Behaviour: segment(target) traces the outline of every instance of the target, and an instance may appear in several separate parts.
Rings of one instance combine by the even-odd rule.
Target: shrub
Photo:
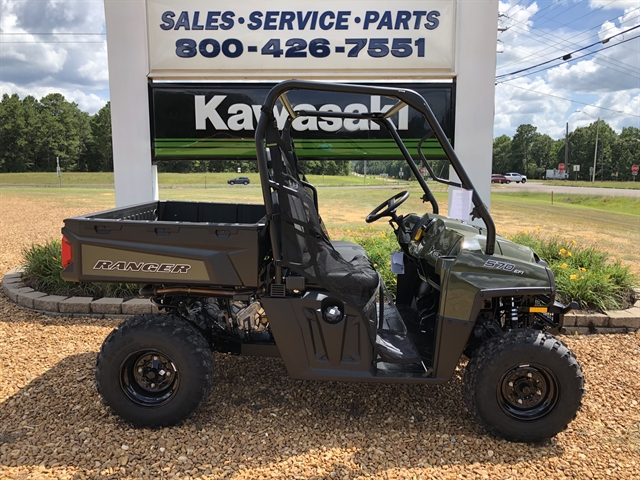
[[[633,290],[636,280],[627,267],[622,266],[620,261],[610,261],[608,254],[589,246],[578,245],[574,240],[565,240],[557,236],[548,238],[522,232],[509,239],[515,242],[531,248],[548,263],[555,276],[558,300],[566,305],[575,300],[580,303],[581,308],[601,311],[627,308],[633,304]],[[399,249],[395,235],[383,232],[375,232],[362,228],[355,232],[347,231],[343,240],[355,242],[363,246],[369,258],[377,269],[390,292],[395,295],[397,284],[395,275],[391,272],[390,259],[391,253]]]
[[[579,244],[572,240],[563,239],[557,236],[549,237],[544,237],[521,232],[510,239],[517,243],[530,247],[543,259],[548,263],[555,276],[559,300],[565,304],[573,300],[580,302],[581,308],[593,309],[602,311],[606,310],[626,308],[633,304],[633,290],[636,280],[627,267],[622,266],[620,260],[614,261],[610,260],[607,253],[589,246]]]
[[[63,269],[61,255],[61,242],[57,240],[52,240],[43,245],[33,245],[29,248],[25,249],[23,253],[25,261],[24,265],[23,280],[25,284],[34,289],[52,295],[102,297],[133,297],[138,296],[138,285],[121,283],[96,283],[90,282],[84,283],[66,282],[60,277],[60,273]]]

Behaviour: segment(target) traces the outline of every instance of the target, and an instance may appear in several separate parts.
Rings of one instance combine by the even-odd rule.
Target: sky
[[[618,132],[625,126],[640,127],[640,0],[509,0],[500,2],[495,101],[494,138],[504,134],[512,137],[518,126],[527,123],[555,139],[564,136],[566,121],[570,131],[591,124],[600,116]],[[32,95],[38,98],[58,91],[89,113],[96,113],[109,99],[107,52],[103,0],[0,0],[0,94]],[[565,61],[560,58],[569,54],[571,58]]]

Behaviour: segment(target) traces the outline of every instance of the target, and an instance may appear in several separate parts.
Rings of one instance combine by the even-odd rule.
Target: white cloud
[[[60,91],[78,99],[78,104],[94,109],[98,101],[105,103],[99,96],[91,92],[108,90],[108,73],[104,24],[103,2],[99,1],[79,1],[63,2],[55,0],[34,1],[0,0],[0,42],[0,85],[4,91],[41,96],[40,92]],[[75,35],[80,33],[93,35]]]
[[[530,80],[523,78],[507,84],[502,84],[496,87],[495,118],[495,133],[508,132],[512,135],[520,124],[532,124],[538,128],[538,132],[547,134],[555,138],[561,136],[564,129],[565,115],[571,108],[571,102],[547,95],[564,96],[541,79]]]
[[[608,0],[589,0],[589,6],[593,9],[602,8],[603,10],[624,9],[636,8],[640,6],[638,0],[614,0],[616,1]]]
[[[21,98],[30,95],[39,100],[49,94],[54,93],[59,93],[63,95],[67,101],[76,103],[81,110],[89,113],[94,114],[106,104],[107,100],[94,93],[87,93],[78,89],[67,89],[54,86],[32,87],[33,86],[25,87],[20,86],[7,82],[3,82],[0,86],[0,96],[6,94],[11,95],[16,94]]]

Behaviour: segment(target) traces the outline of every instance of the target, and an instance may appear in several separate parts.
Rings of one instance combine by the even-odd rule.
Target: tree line
[[[94,115],[81,111],[76,103],[68,102],[60,93],[52,93],[38,100],[32,96],[27,96],[21,100],[17,94],[10,95],[4,94],[0,103],[0,172],[39,172],[56,170],[56,158],[59,158],[61,168],[67,171],[109,171],[113,169],[111,134],[110,104],[108,103]]]
[[[64,171],[113,171],[110,102],[93,115],[81,111],[76,103],[68,102],[60,93],[52,93],[39,100],[30,95],[21,100],[17,94],[4,94],[0,102],[0,172],[31,172],[56,171],[56,157]],[[596,179],[632,180],[631,165],[640,163],[640,128],[626,126],[619,135],[603,120],[585,127],[577,128],[565,139],[553,140],[550,136],[537,132],[537,127],[528,124],[520,125],[512,138],[506,135],[495,138],[493,144],[493,173],[520,172],[531,178],[543,178],[547,169],[557,168],[558,164],[565,163],[566,170],[574,179],[573,165],[580,165],[578,179],[589,179],[594,157],[596,134],[598,139],[596,170]],[[239,167],[243,173],[257,171],[257,162],[250,160],[209,160],[187,161],[158,161],[159,171],[187,173],[200,172],[236,172]],[[352,170],[364,174],[365,161],[301,160],[301,168],[308,174],[347,175]],[[410,173],[404,161],[367,161],[367,174],[385,174],[395,177],[409,177]],[[447,170],[434,161],[432,165],[437,175],[447,177]],[[568,158],[565,162],[565,143],[568,147]]]
[[[4,94],[0,102],[0,172],[55,172],[57,157],[62,171],[87,172],[113,171],[113,157],[110,106],[109,102],[93,116],[81,110],[77,104],[66,100],[63,95],[54,92],[38,100],[30,95],[21,100],[17,94]],[[243,172],[257,172],[257,162],[253,160],[175,160],[158,162],[158,171],[163,172],[192,173],[207,172],[237,172],[238,168]],[[306,160],[301,162],[302,171],[309,174],[349,175],[349,160],[328,161]]]
[[[604,121],[600,120],[585,127],[578,128],[569,134],[567,139],[553,140],[550,136],[537,132],[537,127],[527,124],[519,125],[512,139],[506,135],[495,138],[493,144],[493,173],[519,172],[531,178],[543,178],[547,169],[556,169],[562,162],[571,179],[589,180],[594,161],[594,153],[596,156],[596,180],[632,180],[631,165],[640,164],[640,129],[635,127],[624,127],[619,135]],[[573,165],[580,165],[579,173],[573,172]],[[567,158],[565,161],[565,147],[567,147]],[[596,154],[596,136],[598,141]]]

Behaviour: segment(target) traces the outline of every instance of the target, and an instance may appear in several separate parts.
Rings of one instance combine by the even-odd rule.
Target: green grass
[[[553,204],[557,205],[574,206],[580,208],[587,208],[604,211],[640,216],[640,198],[619,196],[606,196],[571,194],[556,194],[553,195]],[[511,193],[503,192],[492,192],[492,199],[501,199],[524,203],[531,205],[535,203],[551,205],[551,193],[542,193],[521,191]]]
[[[251,184],[255,186],[260,185],[259,173],[243,173],[239,174],[234,172],[212,173],[171,173],[165,172],[158,174],[158,182],[160,186],[185,185],[203,188],[208,187],[216,187],[226,185],[228,180],[240,176],[250,177]],[[56,186],[60,185],[60,180],[54,172],[41,172],[39,173],[0,173],[0,184],[7,185],[29,185]],[[62,186],[91,185],[101,186],[114,184],[114,174],[110,172],[85,173],[81,172],[62,172]],[[350,186],[365,185],[363,177],[352,175],[347,176],[309,175],[308,180],[316,186]],[[412,183],[400,180],[388,180],[377,177],[367,176],[366,186],[379,186],[400,184],[404,185]]]
[[[59,185],[60,181],[55,172],[36,172],[34,173],[0,173],[0,184],[13,185]],[[61,177],[62,185],[112,185],[114,182],[114,176],[113,172],[92,172],[88,173],[82,172],[63,172]]]
[[[23,280],[26,285],[36,290],[53,295],[76,296],[84,296],[97,298],[106,297],[122,297],[126,298],[137,297],[139,285],[135,284],[113,283],[76,283],[63,281],[59,274],[63,271],[60,240],[52,240],[43,245],[34,245],[24,251],[24,267]]]
[[[571,186],[580,187],[608,188],[631,189],[640,189],[640,178],[635,181],[601,181],[597,180],[593,183],[589,181],[579,181],[557,180],[545,180],[543,181],[545,185]]]

